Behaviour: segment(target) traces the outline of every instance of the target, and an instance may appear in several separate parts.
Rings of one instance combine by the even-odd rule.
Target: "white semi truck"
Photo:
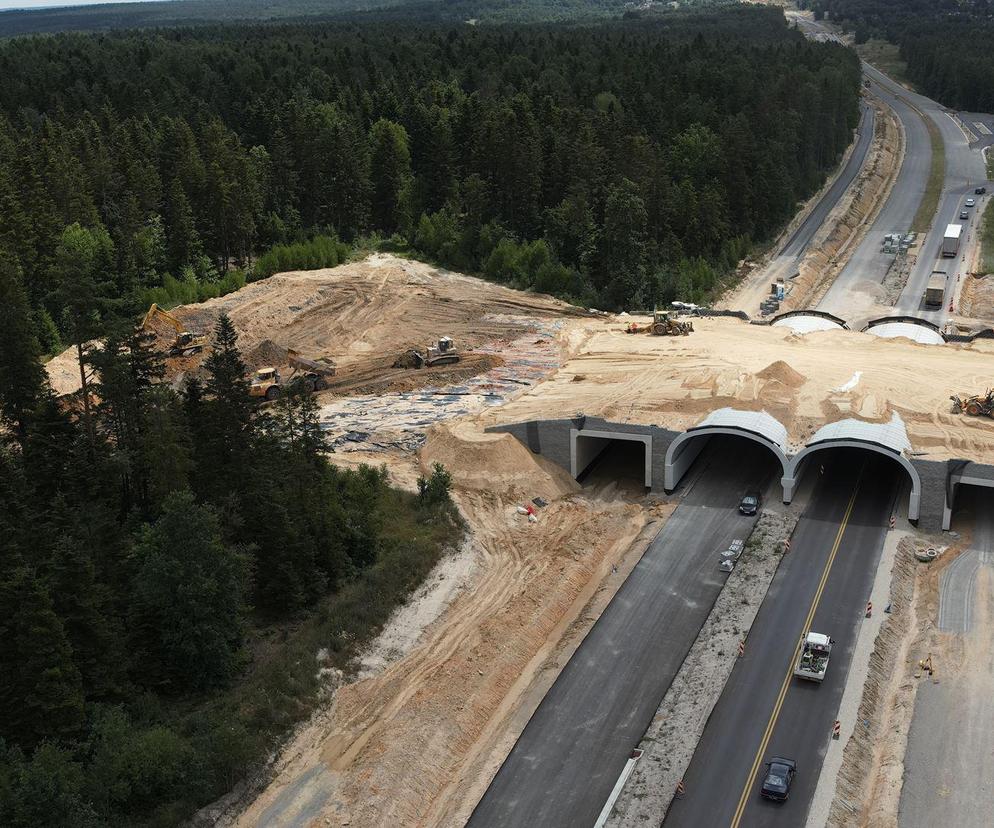
[[[825,676],[830,657],[833,641],[829,636],[814,632],[809,632],[800,642],[798,657],[793,673],[800,678],[821,682]]]
[[[944,257],[953,257],[957,255],[962,231],[962,225],[956,224],[948,224],[942,242],[941,255]]]

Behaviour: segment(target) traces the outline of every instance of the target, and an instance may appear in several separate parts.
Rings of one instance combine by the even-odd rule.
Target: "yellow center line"
[[[746,807],[750,792],[754,784],[756,775],[766,751],[789,687],[793,673],[794,661],[793,656],[790,661],[775,704],[739,800],[730,828],[738,828]],[[805,635],[809,629],[816,611],[846,528],[856,501],[865,464],[864,462],[826,563],[815,595],[802,628],[801,635]]]

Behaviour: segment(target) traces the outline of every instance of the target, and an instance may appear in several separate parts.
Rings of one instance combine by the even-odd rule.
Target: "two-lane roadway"
[[[696,462],[686,495],[547,693],[469,820],[470,828],[525,826],[573,828],[594,825],[633,749],[637,746],[713,606],[726,576],[718,570],[719,553],[734,538],[746,538],[755,520],[738,515],[737,506],[744,491],[765,488],[773,478],[775,462],[771,451],[743,438],[714,437]]]
[[[840,704],[848,669],[885,537],[887,523],[898,492],[898,466],[883,457],[855,450],[838,450],[826,461],[808,506],[797,525],[788,554],[783,560],[746,641],[745,656],[737,663],[712,714],[684,780],[686,793],[672,803],[663,826],[715,826],[803,826]],[[826,679],[821,685],[791,676],[800,638],[810,630],[830,635],[835,641]],[[778,804],[761,799],[759,793],[766,762],[775,755],[796,760],[798,772],[788,803]]]

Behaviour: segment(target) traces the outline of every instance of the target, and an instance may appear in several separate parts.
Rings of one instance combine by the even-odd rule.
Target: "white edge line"
[[[620,775],[593,828],[603,828],[607,821],[616,802],[643,752],[641,749],[634,749],[632,753]]]

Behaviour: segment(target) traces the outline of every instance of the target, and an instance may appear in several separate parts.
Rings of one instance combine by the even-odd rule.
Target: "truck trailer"
[[[947,277],[946,273],[939,271],[932,271],[924,295],[924,304],[926,308],[940,308],[943,306]]]
[[[942,242],[941,255],[944,257],[953,257],[957,255],[962,231],[962,225],[958,224],[948,224]]]
[[[826,674],[833,642],[829,636],[814,632],[808,632],[807,636],[801,639],[798,657],[793,673],[800,678],[821,682]]]

